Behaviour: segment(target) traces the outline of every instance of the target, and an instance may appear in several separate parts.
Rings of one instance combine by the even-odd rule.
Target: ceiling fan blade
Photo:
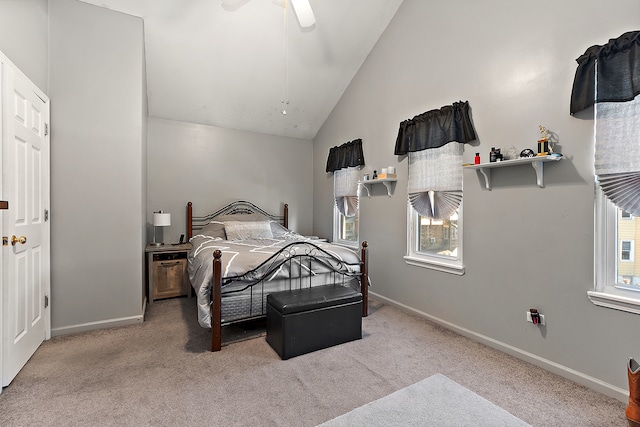
[[[297,17],[301,27],[305,28],[313,26],[315,23],[315,17],[308,0],[291,0],[292,5]]]

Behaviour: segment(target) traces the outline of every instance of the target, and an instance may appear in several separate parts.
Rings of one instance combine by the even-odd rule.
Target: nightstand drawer
[[[152,269],[153,293],[152,298],[155,299],[173,297],[187,294],[188,290],[187,266],[187,259],[184,257],[180,259],[153,260]],[[165,254],[168,255],[180,255],[178,254]],[[154,255],[154,259],[157,256],[163,255]]]
[[[185,252],[177,252],[175,253],[163,253],[153,254],[153,260],[154,262],[159,261],[176,260],[183,259],[187,259],[187,253]]]

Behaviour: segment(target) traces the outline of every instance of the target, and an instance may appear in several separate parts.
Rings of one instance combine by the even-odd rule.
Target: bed
[[[198,321],[202,327],[211,328],[211,351],[220,351],[222,343],[222,326],[266,317],[266,297],[270,292],[324,285],[350,286],[363,294],[363,317],[367,317],[368,286],[367,243],[363,242],[359,253],[343,246],[334,245],[316,237],[303,236],[288,229],[288,205],[284,204],[283,215],[273,215],[247,201],[236,201],[215,212],[199,216],[193,215],[193,203],[187,203],[187,236],[193,247],[188,256],[188,270],[190,281],[197,299]]]

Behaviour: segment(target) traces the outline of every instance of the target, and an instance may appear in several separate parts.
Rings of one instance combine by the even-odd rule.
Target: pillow
[[[276,237],[284,235],[290,232],[290,230],[289,230],[279,223],[275,221],[271,221],[270,224],[271,230],[274,237]]]
[[[216,222],[212,221],[201,229],[195,234],[200,234],[208,236],[215,238],[220,238],[226,240],[225,227],[223,222]]]
[[[225,221],[224,224],[227,240],[261,239],[272,239],[273,235],[269,221],[253,221],[249,222],[241,221]]]

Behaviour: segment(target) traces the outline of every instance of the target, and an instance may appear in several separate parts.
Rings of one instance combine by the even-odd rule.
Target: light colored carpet
[[[383,397],[327,422],[321,425],[325,427],[364,426],[374,427],[409,426],[460,427],[467,426],[486,427],[532,427],[513,415],[441,374],[437,374]]]
[[[195,426],[282,426],[313,427],[437,374],[445,376],[535,427],[620,427],[626,425],[625,404],[445,329],[429,321],[373,299],[369,301],[369,316],[363,319],[363,339],[282,361],[264,339],[264,329],[257,326],[225,330],[223,349],[216,353],[209,352],[210,332],[198,326],[195,297],[155,301],[148,309],[143,324],[56,337],[44,343],[10,385],[0,395],[0,427],[47,426],[118,426]],[[621,365],[622,375],[626,375],[625,360]]]

